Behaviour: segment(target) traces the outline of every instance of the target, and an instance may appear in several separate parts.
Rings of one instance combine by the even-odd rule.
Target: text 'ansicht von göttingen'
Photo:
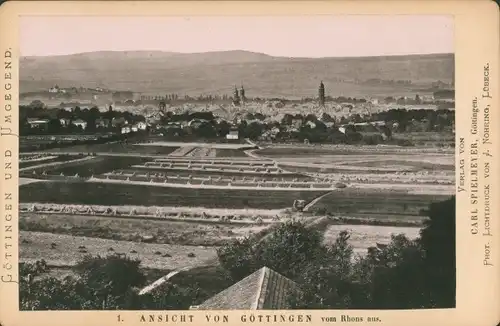
[[[472,117],[470,127],[470,132],[469,143],[467,146],[465,137],[459,137],[459,168],[458,193],[463,192],[468,192],[470,208],[469,212],[470,228],[470,233],[475,236],[479,236],[484,237],[484,250],[482,254],[482,264],[485,266],[493,266],[491,238],[493,236],[491,226],[491,198],[490,194],[491,184],[491,164],[493,157],[491,152],[492,140],[490,136],[490,114],[492,95],[490,91],[490,65],[488,63],[483,66],[483,83],[480,94],[472,99],[471,108]]]

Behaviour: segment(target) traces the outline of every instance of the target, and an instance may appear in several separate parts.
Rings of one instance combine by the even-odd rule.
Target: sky
[[[244,50],[276,56],[295,57],[337,57],[395,55],[437,53],[454,53],[454,29],[452,16],[382,15],[326,15],[322,16],[262,16],[218,17],[210,16],[188,17],[137,17],[87,16],[21,16],[20,29],[20,51],[22,56],[40,56],[69,54],[98,51],[125,51],[152,50],[187,53],[233,50]]]

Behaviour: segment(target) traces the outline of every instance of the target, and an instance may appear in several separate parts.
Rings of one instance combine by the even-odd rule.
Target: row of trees
[[[179,97],[179,95],[174,93],[170,94],[160,95],[141,95],[138,102],[143,101],[166,101],[170,102],[175,101],[199,101],[203,102],[218,101],[232,101],[239,104],[241,100],[243,102],[247,99],[245,93],[243,85],[239,91],[235,86],[232,97],[226,94],[218,95],[220,94],[201,94],[197,96],[193,96],[185,95],[183,97]],[[133,99],[131,95],[129,99]]]
[[[299,286],[298,292],[290,293],[288,300],[290,307],[304,309],[395,309],[450,308],[455,306],[456,281],[455,264],[455,198],[431,205],[428,211],[429,218],[417,239],[411,240],[402,235],[394,235],[389,245],[369,248],[367,256],[354,256],[352,247],[349,243],[349,232],[341,232],[334,244],[325,245],[323,241],[323,230],[308,227],[299,221],[292,221],[276,226],[268,238],[250,237],[224,245],[217,250],[219,262],[225,272],[207,276],[202,280],[196,280],[191,276],[182,274],[146,295],[138,296],[138,290],[147,283],[145,271],[140,269],[140,261],[116,254],[105,257],[85,256],[74,268],[75,276],[68,276],[63,279],[47,276],[47,264],[42,261],[35,264],[20,263],[20,305],[22,310],[89,309],[185,309],[204,300],[262,267],[266,266],[295,281]]]

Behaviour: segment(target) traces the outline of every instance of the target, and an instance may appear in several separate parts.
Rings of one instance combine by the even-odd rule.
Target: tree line
[[[113,132],[120,133],[119,128],[111,125],[112,119],[123,119],[127,120],[128,124],[133,124],[141,121],[145,121],[145,116],[134,114],[127,111],[122,112],[118,111],[113,111],[111,107],[106,112],[102,112],[96,107],[82,109],[77,106],[70,111],[63,109],[47,109],[42,107],[29,105],[31,106],[19,106],[19,129],[21,135],[57,134],[107,132]],[[37,128],[31,128],[28,122],[28,118],[47,119],[49,124],[41,129]],[[86,127],[84,131],[82,127],[72,124],[77,120],[85,121]],[[101,119],[107,120],[108,125],[99,126],[96,122]],[[67,121],[63,124],[61,120]]]

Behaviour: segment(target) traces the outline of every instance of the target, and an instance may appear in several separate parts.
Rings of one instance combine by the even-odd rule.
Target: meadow
[[[109,153],[128,154],[133,153],[137,154],[154,155],[168,155],[174,151],[179,147],[159,146],[142,146],[131,143],[117,142],[111,142],[113,143],[95,144],[91,144],[77,145],[59,148],[48,149],[44,151],[52,153],[56,152],[67,153]]]
[[[146,241],[150,243],[201,246],[219,246],[230,240],[239,238],[259,232],[267,228],[270,224],[244,223],[225,223],[213,221],[185,220],[138,218],[124,216],[120,217],[45,213],[37,213],[21,212],[19,222],[20,231],[42,232],[117,240],[139,242]]]
[[[142,267],[167,270],[188,267],[202,266],[217,259],[215,247],[191,246],[164,244],[154,244],[130,241],[111,240],[99,238],[48,233],[44,232],[20,231],[19,240],[21,245],[19,252],[22,261],[31,262],[44,258],[47,264],[60,267],[74,266],[78,260],[89,254],[105,256],[109,253],[121,253],[133,258],[140,258]]]
[[[373,189],[347,188],[340,191],[335,191],[328,194],[322,198],[314,205],[313,210],[319,213],[328,214],[341,217],[352,217],[372,219],[409,220],[422,220],[426,219],[425,211],[431,203],[447,199],[451,196],[445,195],[437,195],[415,194],[409,193],[403,190],[392,190],[375,188]]]
[[[25,172],[21,173],[22,176],[32,177],[43,174],[44,172],[48,175],[61,175],[61,173],[65,176],[73,176],[77,174],[81,177],[87,177],[108,172],[114,169],[127,168],[135,164],[142,164],[149,160],[145,158],[135,157],[118,157],[98,156],[96,157],[87,157],[90,159],[73,163],[49,166],[34,167]],[[73,160],[77,158],[73,156]]]

